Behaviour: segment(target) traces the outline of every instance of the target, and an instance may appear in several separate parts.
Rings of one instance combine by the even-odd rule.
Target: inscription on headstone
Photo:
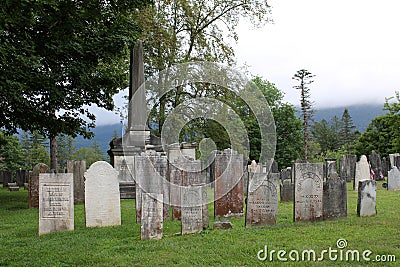
[[[257,226],[272,225],[276,224],[276,220],[278,211],[278,189],[279,173],[272,173],[268,174],[264,173],[254,173],[252,177],[249,181],[249,187],[247,200],[246,217],[245,223],[246,227]]]
[[[141,221],[141,240],[154,239],[161,239],[163,235],[163,203],[161,202],[163,198],[162,194],[146,193],[141,194],[142,199],[141,204],[142,204]]]
[[[315,221],[323,219],[323,201],[322,203],[323,195],[323,163],[295,163],[295,190],[294,213],[294,221]]]
[[[110,164],[104,161],[94,162],[84,175],[85,179],[85,205],[86,227],[99,227],[119,225],[121,224],[120,195],[119,191],[118,172]]]
[[[40,235],[57,231],[61,231],[74,230],[74,216],[73,193],[73,174],[65,173],[60,174],[48,173],[41,173],[39,180],[39,195],[40,199],[39,204],[39,235]]]
[[[182,198],[181,203],[182,203],[181,210],[181,234],[187,234],[201,232],[203,228],[203,193],[202,186],[189,186],[182,188],[181,194]]]
[[[361,180],[363,181],[359,181],[358,192],[358,197],[357,212],[358,216],[362,217],[363,216],[371,216],[376,215],[376,181],[372,180]]]

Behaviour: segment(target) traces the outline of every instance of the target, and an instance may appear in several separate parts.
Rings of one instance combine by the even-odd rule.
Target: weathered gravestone
[[[283,180],[282,184],[280,184],[280,201],[283,202],[292,202],[294,201],[294,197],[295,191],[294,192],[295,186],[295,184],[289,179],[285,179],[287,180]]]
[[[201,232],[203,228],[203,191],[202,186],[189,186],[182,188],[181,195],[182,199],[181,200],[181,234],[188,234]]]
[[[336,164],[336,159],[332,158],[328,158],[330,159],[325,159],[325,170],[324,174],[325,174],[324,178],[328,178],[331,174],[336,173],[337,173]]]
[[[278,211],[278,191],[279,173],[254,173],[249,181],[249,185],[247,197],[247,203],[245,225],[246,227],[272,225],[276,224],[276,220]]]
[[[206,184],[206,172],[202,170],[201,166],[201,162],[198,160],[189,160],[180,158],[175,160],[174,162],[169,162],[170,188],[170,197],[172,208],[172,215],[174,220],[181,220],[181,202],[182,198],[181,195],[181,191],[185,187],[190,185],[201,184]]]
[[[363,180],[370,179],[370,169],[369,164],[365,155],[362,155],[360,159],[356,164],[356,173],[354,183],[354,190],[357,191],[358,191],[358,189],[359,181]]]
[[[378,155],[373,149],[369,157],[370,166],[373,172],[373,179],[377,181],[382,180],[383,180],[382,163],[379,153]]]
[[[73,161],[67,161],[67,173],[73,173],[74,181],[74,204],[81,204],[85,203],[85,187],[84,174],[86,170],[86,161],[84,160],[75,160]]]
[[[382,160],[382,173],[384,177],[388,177],[389,168],[389,164],[386,158],[387,157],[383,157]]]
[[[85,205],[86,227],[99,227],[120,225],[121,223],[120,195],[119,191],[118,172],[110,164],[104,161],[99,161],[92,164],[88,170],[84,173],[85,183]]]
[[[163,195],[154,193],[141,193],[141,206],[142,204],[141,211],[141,240],[154,239],[161,239],[163,235]]]
[[[29,175],[28,192],[28,204],[29,208],[38,208],[39,206],[39,174],[42,173],[47,173],[49,170],[48,166],[44,164],[40,163],[34,167],[32,173],[31,171]]]
[[[39,235],[40,235],[57,231],[63,231],[74,230],[74,214],[73,191],[73,174],[69,173],[40,173],[39,182]]]
[[[292,180],[292,174],[291,167],[286,167],[288,168],[284,169],[280,172],[280,178],[282,182],[288,179],[291,180]]]
[[[396,157],[400,156],[400,154],[398,153],[392,153],[394,154],[389,154],[390,165],[390,169],[394,167],[394,165],[395,167],[397,162],[395,161],[395,157]],[[400,167],[400,166],[398,166],[396,167]]]
[[[216,218],[225,217],[238,217],[243,216],[244,208],[244,204],[243,175],[244,171],[243,160],[243,156],[238,154],[232,150],[228,149],[216,154],[214,166],[215,168],[214,205],[214,215]]]
[[[294,213],[294,221],[315,221],[324,219],[323,218],[323,163],[294,163],[295,173],[295,190]]]
[[[347,198],[346,181],[338,177],[337,173],[332,173],[323,184],[323,219],[333,219],[338,218],[347,217]]]
[[[357,212],[358,216],[371,216],[376,215],[376,181],[372,180],[361,180],[363,181],[359,181],[358,192],[358,197]]]
[[[400,190],[400,172],[399,168],[395,167],[393,167],[388,173],[388,190],[393,191]]]
[[[140,156],[135,156],[135,168],[136,190],[136,221],[139,223],[142,217],[141,213],[142,211],[142,194],[145,193],[160,194],[164,198],[161,202],[164,208],[164,220],[170,220],[169,207],[170,200],[169,199],[169,187],[167,179],[166,181],[167,162],[167,158],[159,153],[152,151],[147,151]]]
[[[350,182],[354,180],[355,178],[356,168],[357,156],[355,155],[343,155],[343,156],[340,160],[339,165],[340,163],[340,176],[341,178],[346,180],[346,182]]]

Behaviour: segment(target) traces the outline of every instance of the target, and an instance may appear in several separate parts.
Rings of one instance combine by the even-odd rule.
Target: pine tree
[[[347,108],[345,108],[341,118],[342,124],[341,133],[340,131],[342,145],[343,144],[344,145],[347,152],[348,154],[349,152],[351,143],[355,140],[355,136],[354,132],[356,127],[353,123],[352,119]]]
[[[291,78],[299,82],[300,84],[292,87],[301,91],[300,96],[301,114],[303,122],[304,152],[304,157],[307,161],[309,157],[309,143],[311,139],[310,130],[313,114],[314,112],[313,107],[313,103],[310,99],[311,95],[310,94],[310,90],[308,85],[314,82],[312,79],[315,75],[313,75],[308,71],[304,69],[301,69]]]

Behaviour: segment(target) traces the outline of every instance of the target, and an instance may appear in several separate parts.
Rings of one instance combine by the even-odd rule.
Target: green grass
[[[318,253],[325,249],[336,248],[336,241],[340,238],[346,239],[348,243],[347,249],[363,251],[368,249],[373,252],[371,258],[378,254],[383,255],[395,255],[398,263],[400,259],[400,192],[386,192],[378,182],[377,201],[378,215],[371,217],[356,217],[357,193],[348,189],[348,217],[343,219],[310,223],[293,223],[293,203],[279,203],[278,223],[274,226],[244,229],[244,218],[232,219],[235,228],[228,230],[216,230],[208,229],[199,234],[181,236],[175,234],[180,231],[180,222],[164,222],[164,237],[160,240],[140,241],[140,225],[135,223],[134,200],[121,200],[122,218],[122,225],[117,227],[95,228],[85,228],[84,205],[75,205],[75,230],[71,232],[56,232],[38,237],[38,209],[27,209],[27,191],[13,192],[0,188],[0,266],[169,266],[173,265],[188,266],[278,266],[282,265],[297,266],[329,266],[338,264],[350,266],[367,264],[366,262],[330,262],[327,255],[323,262],[309,262],[305,261],[284,263],[278,262],[275,253],[274,262],[266,261],[262,262],[257,259],[257,252],[267,245],[269,250],[299,250],[313,249]],[[375,263],[368,263],[369,266],[398,266],[396,263]],[[214,208],[210,206],[211,216]],[[211,217],[210,226],[214,222]]]

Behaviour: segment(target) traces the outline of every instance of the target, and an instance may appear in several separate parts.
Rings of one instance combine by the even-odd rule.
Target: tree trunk
[[[52,136],[50,138],[50,170],[57,172],[57,141],[56,137]]]

